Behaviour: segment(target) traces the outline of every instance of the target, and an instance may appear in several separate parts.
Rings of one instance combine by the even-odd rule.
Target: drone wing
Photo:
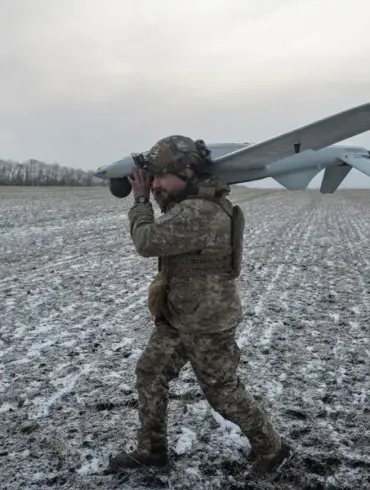
[[[219,172],[227,171],[232,169],[242,171],[242,170],[259,169],[263,168],[267,165],[300,152],[307,150],[318,150],[346,139],[370,130],[370,102],[363,105],[344,111],[320,120],[273,138],[240,149],[215,159],[215,164]]]

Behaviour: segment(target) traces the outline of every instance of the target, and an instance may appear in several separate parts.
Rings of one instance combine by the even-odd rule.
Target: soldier
[[[244,224],[243,212],[226,198],[231,189],[226,185],[222,185],[212,173],[212,161],[209,152],[202,141],[194,141],[187,137],[174,135],[159,140],[145,157],[140,155],[141,168],[135,170],[129,179],[136,199],[129,212],[130,233],[137,252],[144,257],[158,257],[158,274],[149,288],[149,308],[154,318],[155,326],[148,343],[136,366],[140,424],[137,449],[130,453],[121,453],[111,459],[111,470],[144,466],[165,466],[168,462],[167,427],[167,411],[169,382],[177,377],[186,363],[190,362],[202,390],[211,407],[228,420],[238,425],[249,440],[256,457],[253,470],[258,476],[272,472],[291,455],[291,449],[279,436],[251,394],[246,390],[236,372],[240,358],[240,351],[235,340],[235,331],[242,318],[242,307],[235,280],[240,271]],[[150,197],[150,190],[163,214],[155,220]]]

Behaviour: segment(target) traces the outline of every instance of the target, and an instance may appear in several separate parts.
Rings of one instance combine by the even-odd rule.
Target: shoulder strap
[[[218,204],[219,204],[226,214],[231,218],[233,218],[233,204],[228,200],[224,198],[214,201]]]
[[[197,195],[191,195],[187,196],[187,199],[205,199],[214,202],[220,206],[229,217],[233,218],[233,204],[229,200],[222,196],[217,195],[219,190],[215,187],[199,187]]]

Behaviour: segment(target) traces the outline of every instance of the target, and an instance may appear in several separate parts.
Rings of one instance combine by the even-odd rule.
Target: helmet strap
[[[186,183],[186,185],[184,189],[184,194],[187,195],[196,195],[198,191],[198,187],[197,183],[193,182],[191,178],[185,175],[174,173],[174,175]]]

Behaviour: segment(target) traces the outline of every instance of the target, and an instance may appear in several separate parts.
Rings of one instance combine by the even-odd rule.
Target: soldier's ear
[[[194,169],[191,167],[186,167],[184,172],[187,177],[191,179],[195,178],[196,177],[196,173]]]

